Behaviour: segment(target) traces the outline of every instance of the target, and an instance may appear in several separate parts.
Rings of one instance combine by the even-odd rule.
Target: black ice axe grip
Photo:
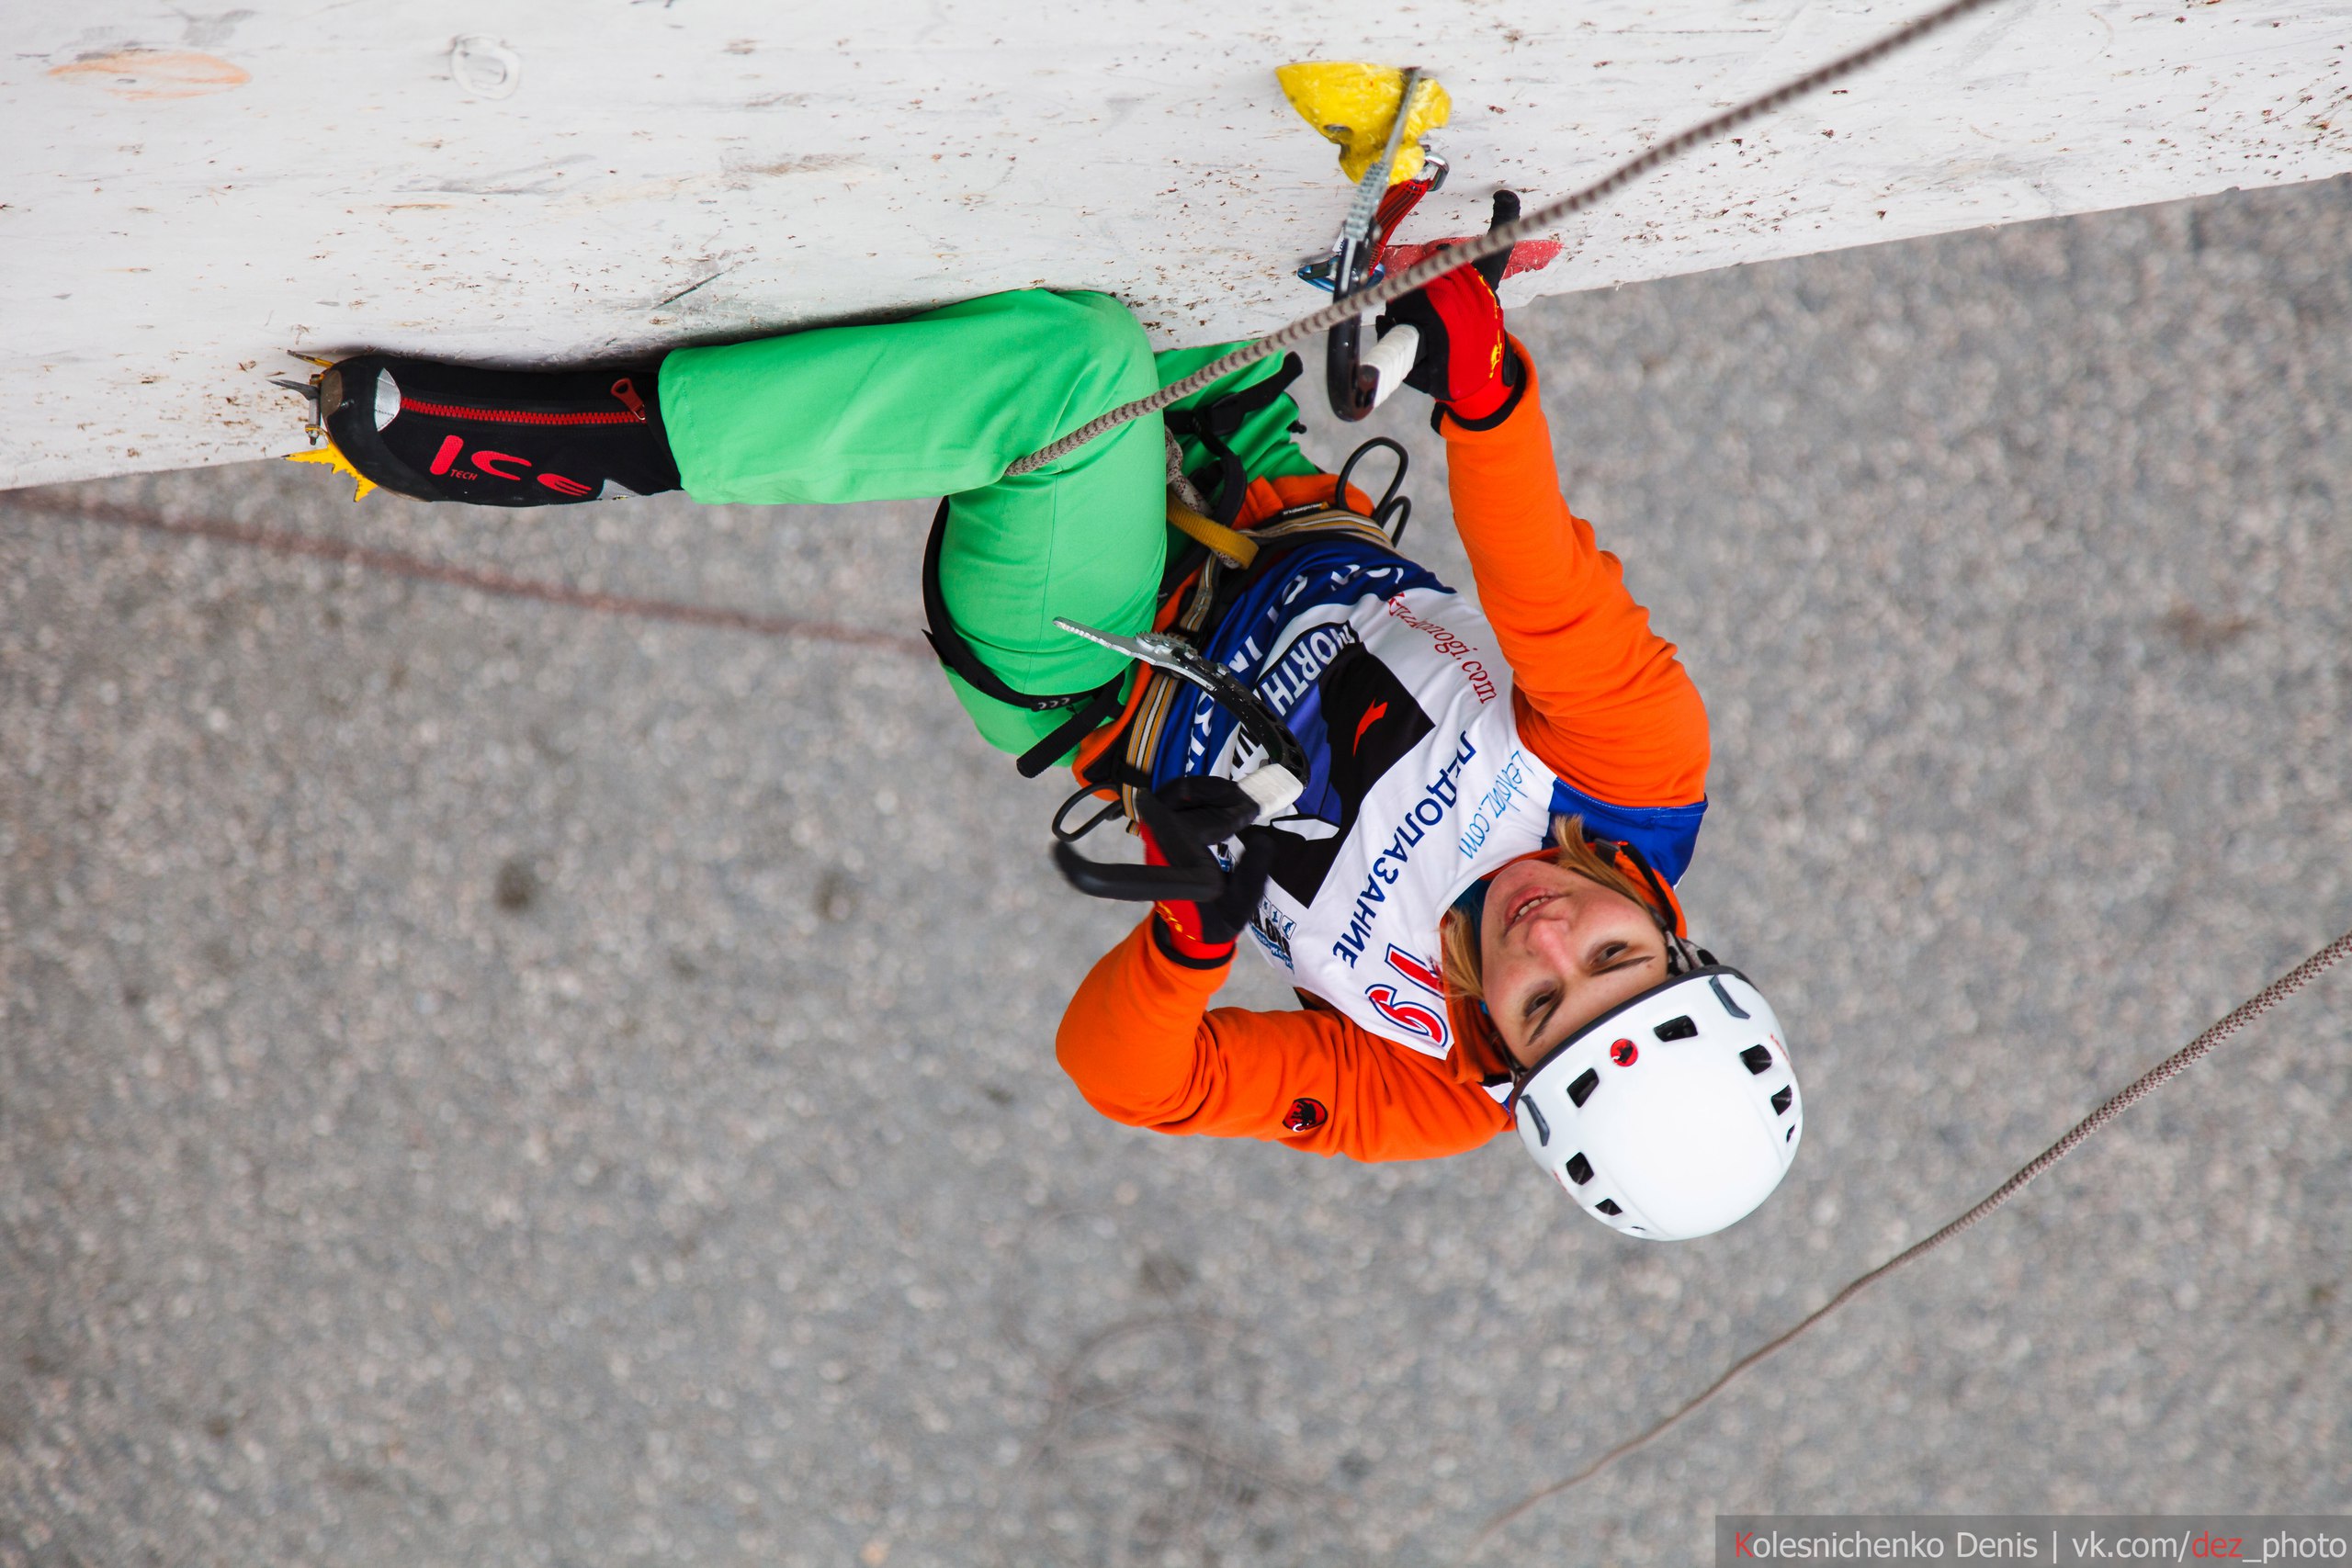
[[[1227,889],[1227,873],[1215,866],[1192,869],[1170,866],[1093,862],[1063,842],[1052,846],[1053,859],[1065,878],[1076,890],[1091,897],[1129,902],[1216,902]]]
[[[1363,318],[1360,315],[1341,322],[1327,334],[1326,389],[1334,414],[1349,422],[1360,421],[1370,414],[1378,400],[1380,379],[1377,370],[1363,362]],[[1334,272],[1336,298],[1368,288],[1370,262],[1344,242]],[[1517,192],[1499,188],[1493,197],[1489,229],[1518,220],[1522,207]],[[1514,247],[1472,264],[1491,289],[1498,289]]]

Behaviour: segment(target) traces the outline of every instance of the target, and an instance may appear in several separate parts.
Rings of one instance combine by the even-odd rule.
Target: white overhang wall
[[[1675,129],[1894,26],[1918,7],[1860,0],[1438,0],[1375,6],[1319,0],[1101,0],[1067,6],[950,0],[887,6],[767,0],[312,1],[207,11],[127,0],[6,8],[0,152],[0,486],[247,459],[300,448],[303,404],[268,378],[308,372],[287,355],[375,348],[524,365],[605,356],[898,312],[1023,286],[1111,290],[1131,305],[1161,345],[1258,334],[1322,301],[1291,270],[1327,244],[1349,197],[1334,155],[1281,98],[1272,68],[1317,57],[1422,65],[1451,89],[1453,121],[1430,139],[1455,173],[1399,237],[1419,242],[1476,231],[1498,184],[1545,199]],[[2008,0],[1662,175],[1559,231],[1557,251],[1506,285],[1506,301],[1939,231],[2324,176],[2352,169],[2347,0]]]

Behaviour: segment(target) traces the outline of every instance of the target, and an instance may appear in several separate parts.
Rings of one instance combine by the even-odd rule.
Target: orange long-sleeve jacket
[[[1096,964],[1069,1004],[1057,1034],[1057,1058],[1091,1105],[1118,1122],[1167,1133],[1250,1136],[1366,1161],[1436,1157],[1480,1145],[1510,1122],[1482,1085],[1502,1064],[1482,1058],[1477,1032],[1463,1030],[1450,1056],[1436,1059],[1385,1041],[1309,997],[1301,1010],[1268,1012],[1207,1007],[1227,966],[1193,967],[1171,958],[1150,938],[1148,919]],[[1621,566],[1563,500],[1532,363],[1514,342],[1531,382],[1515,412],[1494,429],[1472,432],[1445,419],[1451,500],[1481,603],[1511,670],[1515,723],[1523,744],[1571,786],[1594,800],[1628,807],[1686,807],[1703,799],[1709,749],[1705,712],[1693,682],[1623,584]],[[1328,493],[1328,479],[1256,480],[1243,512],[1245,522]]]

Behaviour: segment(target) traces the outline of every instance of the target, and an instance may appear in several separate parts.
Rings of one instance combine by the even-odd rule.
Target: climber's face
[[[1523,1066],[1533,1066],[1553,1045],[1603,1012],[1668,978],[1666,942],[1651,914],[1633,899],[1538,856],[1513,862],[1496,874],[1487,895],[1480,931],[1481,974],[1488,1013],[1512,1055]]]

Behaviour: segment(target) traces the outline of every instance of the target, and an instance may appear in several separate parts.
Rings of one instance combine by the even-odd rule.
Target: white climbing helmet
[[[1530,1071],[1513,1100],[1518,1129],[1528,1152],[1589,1213],[1627,1235],[1659,1240],[1696,1238],[1724,1228],[1752,1212],[1780,1183],[1801,1139],[1803,1107],[1776,1016],[1758,990],[1737,970],[1711,964],[1677,976],[1606,1013],[1564,1041]]]

